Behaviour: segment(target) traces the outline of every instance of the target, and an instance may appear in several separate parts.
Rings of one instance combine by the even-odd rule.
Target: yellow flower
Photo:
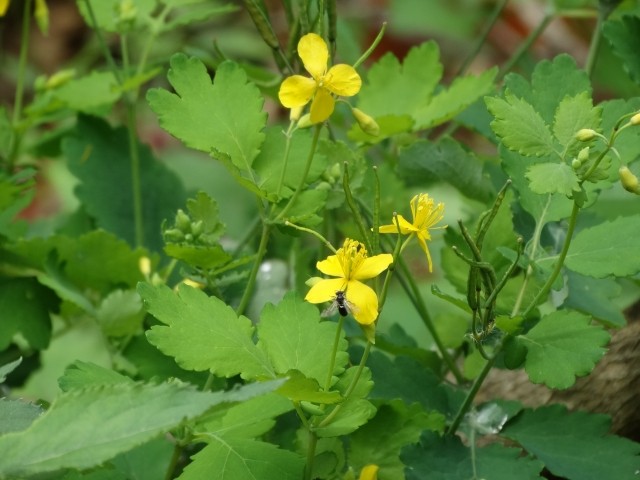
[[[4,16],[9,6],[10,1],[8,0],[0,0],[0,17]]]
[[[358,323],[365,325],[370,325],[375,321],[378,315],[378,299],[374,290],[360,281],[376,277],[392,263],[393,259],[392,254],[380,254],[369,258],[363,244],[354,240],[346,239],[343,245],[336,253],[317,263],[318,270],[327,275],[338,278],[323,279],[314,284],[304,299],[314,304],[332,301],[338,291],[343,291],[348,302],[354,306],[352,314]]]
[[[369,464],[362,468],[359,478],[359,480],[377,480],[377,475],[379,468],[379,466],[374,464]]]
[[[410,203],[413,218],[413,222],[409,223],[403,216],[397,215],[400,232],[404,235],[410,234],[417,237],[421,247],[425,253],[428,261],[429,272],[432,272],[432,260],[427,243],[432,238],[428,229],[439,229],[446,228],[446,226],[436,227],[433,226],[443,219],[444,203],[439,203],[434,206],[434,200],[427,194],[420,194],[413,197]],[[380,233],[398,233],[398,227],[394,224],[382,226],[378,229]]]
[[[327,45],[319,35],[310,33],[301,38],[298,44],[298,53],[307,72],[311,74],[311,78],[300,75],[294,75],[285,79],[282,84],[279,91],[279,97],[281,104],[288,108],[303,107],[313,98],[310,110],[311,122],[315,124],[326,120],[334,110],[335,101],[334,96],[352,96],[358,93],[362,82],[360,77],[352,66],[344,64],[335,65],[327,70],[329,55]]]

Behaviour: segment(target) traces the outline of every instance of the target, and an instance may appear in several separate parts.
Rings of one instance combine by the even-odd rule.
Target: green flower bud
[[[198,237],[199,236],[203,233],[204,229],[204,224],[202,220],[198,220],[197,222],[192,222],[191,225],[191,232],[193,233],[194,237]]]
[[[54,89],[63,85],[75,77],[76,73],[75,69],[66,69],[58,72],[54,74],[46,80],[45,87],[47,89]]]
[[[583,150],[582,148],[578,154],[578,155],[577,159],[582,163],[586,162],[589,158],[589,147],[584,147]]]
[[[579,158],[574,158],[572,161],[571,165],[574,170],[578,170],[582,165],[582,163]]]
[[[194,239],[194,237],[191,233],[187,233],[184,238],[185,242],[190,243],[192,243]]]
[[[297,124],[297,128],[303,129],[306,128],[310,127],[314,124],[310,122],[310,114],[308,113],[300,117]]]
[[[49,11],[47,6],[45,0],[36,0],[35,4],[34,15],[37,23],[40,30],[44,35],[48,35],[49,19]]]
[[[181,209],[179,209],[176,214],[175,221],[175,226],[180,230],[185,233],[191,232],[191,220],[189,216]]]
[[[592,129],[581,129],[575,134],[575,138],[580,141],[584,142],[592,140],[597,134],[597,132]]]
[[[640,125],[640,112],[632,116],[630,120],[629,121],[630,124],[636,126],[636,125]]]
[[[130,22],[134,21],[138,13],[135,4],[132,0],[122,0],[118,6],[119,22]]]
[[[639,194],[640,196],[640,182],[637,176],[632,173],[627,166],[623,166],[620,167],[618,172],[621,183],[624,189],[632,193]]]
[[[172,228],[174,229],[168,229],[163,232],[165,241],[168,242],[176,243],[181,242],[184,240],[184,233],[180,230],[176,228]]]
[[[365,113],[361,110],[357,108],[351,108],[352,112],[357,122],[362,130],[369,135],[374,136],[378,136],[380,132],[380,128],[376,121],[370,116]]]

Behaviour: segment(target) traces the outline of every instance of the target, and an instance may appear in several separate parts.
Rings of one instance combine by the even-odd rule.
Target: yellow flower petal
[[[352,96],[358,93],[362,85],[362,81],[360,76],[352,66],[344,64],[338,64],[330,68],[324,78],[324,84],[323,86],[333,93],[340,96]]]
[[[310,101],[317,87],[316,83],[313,79],[298,75],[293,75],[293,76],[286,78],[281,85],[279,92],[279,98],[282,105],[288,108],[301,107]]]
[[[419,231],[416,227],[405,219],[402,215],[397,215],[398,221],[400,228],[401,233],[404,235]],[[391,224],[389,225],[379,226],[379,233],[397,233],[397,228],[395,224]]]
[[[303,62],[305,69],[317,80],[325,74],[329,57],[328,48],[322,37],[314,33],[309,33],[301,38],[298,44],[298,54]]]
[[[380,274],[383,271],[393,262],[393,256],[390,254],[380,254],[372,257],[365,258],[356,270],[352,272],[351,278],[355,280],[363,280],[373,278]]]
[[[428,269],[430,273],[433,271],[432,262],[432,260],[429,249],[424,236],[422,233],[418,233],[417,236],[420,245],[422,249],[425,253],[427,258],[428,264]]]
[[[344,277],[345,275],[342,265],[340,261],[336,255],[331,255],[324,260],[317,262],[316,267],[318,270],[327,275],[338,277]]]
[[[373,289],[359,281],[351,280],[346,287],[346,299],[355,307],[352,312],[353,316],[358,323],[365,325],[372,324],[376,319],[378,315],[378,299]]]
[[[323,88],[318,88],[310,108],[310,119],[313,124],[323,122],[330,116],[334,109],[335,101],[333,97],[329,91]]]
[[[362,468],[359,478],[359,480],[377,480],[377,475],[379,468],[379,466],[374,464],[369,464]]]
[[[304,300],[316,304],[331,301],[335,296],[337,291],[344,291],[347,283],[345,279],[341,278],[335,279],[324,279],[315,284],[307,293]]]
[[[0,0],[0,17],[5,15],[9,5],[9,0]]]

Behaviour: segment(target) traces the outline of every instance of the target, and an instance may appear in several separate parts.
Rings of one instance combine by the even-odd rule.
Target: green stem
[[[368,252],[373,252],[369,234],[368,233],[361,214],[350,189],[348,168],[348,164],[345,160],[344,164],[343,187],[346,201],[351,210],[363,241]]]
[[[114,75],[118,83],[122,86],[123,82],[122,76],[108,47],[97,22],[90,0],[84,0],[86,5],[88,14],[101,50],[102,50],[110,69]]]
[[[402,236],[400,233],[400,227],[398,223],[397,213],[394,212],[393,218],[398,230],[398,234],[395,248],[393,254],[393,261],[390,268],[388,268],[385,277],[381,292],[379,298],[378,312],[380,312],[382,309],[386,300],[388,289],[393,272],[395,269],[395,265],[402,250],[403,243],[402,240]]]
[[[322,126],[318,124],[315,128],[314,134],[312,139],[312,143],[303,172],[300,178],[300,181],[296,189],[285,206],[273,220],[273,224],[283,219],[293,206],[298,197],[304,189],[309,171],[316,151],[319,138]]]
[[[544,31],[554,17],[554,13],[547,12],[538,26],[533,30],[508,61],[501,68],[497,76],[496,81],[503,78],[517,63],[524,55],[534,42]]]
[[[165,476],[165,480],[172,480],[174,477],[174,472],[179,459],[183,449],[180,445],[176,444],[174,447],[173,453],[166,472]]]
[[[407,293],[427,329],[432,337],[441,356],[447,367],[455,377],[458,383],[464,383],[465,379],[441,340],[425,306],[423,298],[408,269],[402,258],[399,258],[398,264],[402,270],[403,275],[398,277],[401,284]]]
[[[316,447],[318,438],[316,434],[312,431],[309,431],[309,437],[307,451],[307,458],[305,470],[304,480],[312,480],[312,473]]]
[[[335,247],[320,233],[310,229],[296,225],[288,221],[285,221],[285,225],[310,234],[314,236],[320,240],[331,252],[335,254],[337,253]]]
[[[572,240],[573,234],[576,224],[577,218],[580,208],[575,200],[569,220],[569,224],[563,246],[554,268],[551,274],[541,289],[523,313],[522,316],[526,318],[528,314],[532,311],[544,296],[547,295],[556,279],[561,271]]]
[[[585,66],[585,70],[590,79],[592,76],[594,71],[602,36],[602,29],[604,22],[606,19],[606,13],[601,9],[599,9],[595,29],[590,44],[587,60]]]
[[[251,298],[254,288],[258,272],[263,259],[266,252],[271,228],[268,223],[263,224],[261,239],[256,256],[255,262],[249,275],[248,282],[238,307],[236,310],[237,315],[243,314],[247,307]]]
[[[496,3],[494,8],[490,16],[471,51],[465,59],[457,72],[456,77],[461,76],[465,73],[470,65],[476,57],[482,47],[485,43],[487,38],[508,2],[508,0],[501,0]]]
[[[283,185],[288,163],[291,145],[292,135],[292,130],[294,125],[294,121],[291,121],[288,129],[285,135],[286,139],[284,155],[282,166],[278,183],[276,193],[277,198],[281,198],[280,197],[281,190]]]
[[[354,63],[353,68],[356,69],[368,58],[378,45],[382,39],[383,36],[386,29],[387,23],[383,22],[382,26],[377,36],[374,40],[370,47],[364,52],[358,60]]]
[[[329,391],[331,384],[332,379],[335,366],[335,361],[344,322],[344,317],[340,314],[339,318],[333,345],[331,359],[326,381],[325,382],[324,390]]]
[[[492,358],[487,361],[479,375],[477,377],[455,416],[453,421],[447,430],[447,434],[451,435],[455,434],[462,420],[469,409],[483,382],[493,366],[498,355],[497,354],[501,347],[498,346]]]

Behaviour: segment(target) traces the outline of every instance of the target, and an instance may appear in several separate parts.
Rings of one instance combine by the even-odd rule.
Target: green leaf
[[[158,115],[161,126],[188,146],[209,153],[214,151],[229,157],[232,163],[243,172],[251,172],[251,166],[258,153],[265,136],[261,131],[266,123],[266,114],[262,111],[263,99],[256,86],[248,82],[244,69],[229,60],[219,64],[213,83],[203,63],[198,58],[189,58],[183,54],[174,54],[171,59],[168,78],[176,93],[156,88],[148,91],[147,99],[153,111]]]
[[[561,310],[543,317],[527,334],[518,337],[528,350],[524,368],[533,383],[544,383],[551,388],[565,389],[574,384],[576,376],[583,376],[589,373],[606,352],[605,346],[611,337],[602,327],[590,324],[590,317],[577,312]]]
[[[571,271],[566,272],[568,291],[568,295],[564,302],[563,307],[580,311],[589,315],[609,327],[622,327],[626,325],[626,319],[620,310],[620,306],[611,299],[617,299],[620,295],[622,288],[615,280],[610,278],[596,279],[578,274]]]
[[[575,155],[580,149],[584,147],[583,143],[576,140],[575,135],[580,129],[587,128],[595,130],[599,130],[602,113],[602,109],[598,107],[594,107],[590,96],[587,92],[583,92],[577,95],[565,97],[560,103],[556,111],[553,127],[553,132],[556,138],[565,149],[568,155]]]
[[[136,334],[141,331],[141,327],[145,315],[140,298],[135,290],[122,290],[118,289],[112,291],[104,298],[99,306],[96,310],[96,318],[105,335],[119,337]]]
[[[400,452],[403,446],[416,443],[424,430],[440,431],[444,430],[444,417],[439,413],[425,413],[417,403],[409,406],[398,400],[379,407],[376,416],[350,436],[349,447],[349,454],[350,464],[357,472],[370,463],[380,466],[379,478],[404,479],[404,470],[405,466],[400,460]]]
[[[545,464],[546,468],[555,475],[563,478],[585,480],[632,480],[637,478],[637,471],[640,467],[640,445],[629,440],[608,434],[610,427],[610,420],[608,416],[581,412],[567,412],[566,407],[559,405],[551,405],[533,410],[528,409],[508,423],[502,432],[503,435],[516,441]]]
[[[31,347],[37,350],[42,350],[48,346],[51,335],[51,321],[49,312],[58,308],[59,300],[51,290],[40,284],[33,278],[14,278],[0,281],[0,312],[2,312],[2,321],[0,321],[0,351],[5,350],[11,343],[15,334],[20,332]]]
[[[205,269],[213,269],[224,265],[230,261],[232,257],[223,250],[222,246],[218,245],[208,246],[171,243],[167,243],[164,248],[165,253],[171,257],[183,261],[189,265]]]
[[[275,445],[255,440],[234,438],[228,439],[214,438],[206,447],[192,457],[192,461],[184,470],[178,480],[200,480],[204,478],[214,478],[218,480],[237,480],[241,479],[262,480],[280,479],[285,480],[298,480],[303,477],[304,459],[292,451],[280,449]]]
[[[565,262],[568,268],[580,274],[598,278],[603,278],[610,275],[621,277],[629,276],[640,272],[640,258],[637,240],[640,236],[640,215],[621,217],[613,221],[600,223],[594,227],[584,229],[576,235],[571,244]]]
[[[75,193],[88,213],[95,218],[98,226],[114,233],[127,241],[131,245],[135,245],[134,206],[128,133],[125,128],[112,129],[105,121],[94,117],[80,116],[74,133],[63,141],[63,151],[69,163],[69,169],[81,182],[76,188]],[[162,249],[162,239],[158,226],[184,204],[186,193],[177,176],[162,163],[156,161],[148,147],[137,144],[141,177],[140,184],[142,199],[142,210],[145,245],[156,251]]]
[[[538,194],[559,193],[566,195],[570,195],[575,191],[579,190],[579,180],[573,168],[564,163],[539,163],[530,166],[527,171],[526,176],[530,183],[530,187],[533,192]]]
[[[4,383],[8,375],[16,369],[22,362],[23,358],[19,356],[19,358],[15,360],[4,365],[0,366],[0,384]]]
[[[0,157],[4,158],[8,157],[13,139],[14,134],[11,121],[8,115],[7,109],[3,106],[4,107],[0,107]]]
[[[167,383],[159,385],[129,384],[110,385],[65,393],[56,399],[49,410],[25,430],[0,436],[0,450],[4,453],[0,459],[0,477],[24,476],[56,471],[65,468],[84,469],[96,466],[120,453],[146,442],[181,424],[184,420],[197,417],[213,406],[224,402],[241,401],[277,388],[281,381],[252,384],[230,392],[201,392],[192,387],[177,383]]]
[[[291,370],[286,373],[287,382],[278,389],[278,393],[295,402],[305,401],[315,403],[320,403],[327,404],[338,403],[342,398],[341,394],[336,391],[326,391],[323,386],[322,388],[317,380],[306,377],[297,370]]]
[[[303,190],[301,194],[297,197],[296,201],[293,206],[288,212],[285,218],[293,223],[309,226],[313,226],[319,224],[323,218],[315,213],[325,206],[328,193],[327,190],[319,189],[311,189]],[[284,201],[279,204],[280,208],[275,213],[279,213],[284,207]]]
[[[314,379],[321,385],[325,384],[331,361],[337,326],[335,322],[325,321],[321,322],[317,307],[306,302],[290,292],[277,306],[268,303],[262,311],[258,325],[259,341],[258,346],[265,351],[276,373],[283,374],[293,369],[298,370],[307,377]],[[343,371],[349,359],[346,351],[347,343],[342,332],[341,334],[332,375],[338,375]]]
[[[414,120],[408,115],[384,115],[375,118],[380,130],[378,136],[373,136],[364,132],[355,121],[348,133],[349,139],[355,142],[359,142],[372,144],[376,144],[397,134],[410,131],[414,124]]]
[[[213,19],[217,16],[235,12],[240,8],[236,5],[228,4],[220,5],[204,1],[162,1],[166,5],[178,6],[185,5],[192,7],[187,10],[181,10],[179,14],[170,17],[169,21],[161,27],[160,32],[167,32],[196,22]],[[188,4],[198,4],[194,7]]]
[[[113,370],[91,363],[81,361],[77,360],[66,368],[63,376],[58,379],[58,383],[62,392],[67,392],[76,389],[76,390],[89,387],[109,385],[116,385],[124,383],[132,384],[133,380]]]
[[[97,24],[97,28],[93,23],[92,19],[87,10],[86,2],[82,0],[77,0],[78,7],[87,25],[94,29],[98,28],[110,32],[124,32],[130,26],[120,22],[118,13],[120,9],[121,0],[101,0],[98,2],[92,2],[91,5]],[[135,7],[137,15],[134,20],[134,27],[138,29],[142,28],[146,23],[153,10],[157,7],[157,0],[136,0]]]
[[[497,67],[494,67],[476,76],[457,77],[448,88],[439,92],[431,99],[430,103],[414,113],[415,123],[414,130],[431,128],[450,120],[462,112],[480,98],[494,90],[494,79],[497,73]]]
[[[602,31],[609,41],[612,47],[613,53],[621,59],[625,70],[636,84],[640,84],[640,59],[637,54],[638,45],[640,45],[640,17],[628,15],[622,17],[621,21],[611,20],[606,22]]]
[[[22,400],[16,400],[5,398],[0,398],[0,436],[12,432],[22,431],[29,427],[44,411],[40,406],[29,403]]]
[[[485,101],[490,112],[494,117],[491,126],[493,130],[507,148],[523,155],[536,157],[551,156],[555,154],[555,148],[554,141],[548,126],[540,115],[530,103],[517,97],[507,89],[504,100],[496,97],[487,97]]]
[[[407,467],[405,471],[407,480],[450,480],[471,479],[512,480],[516,478],[520,480],[534,480],[543,478],[539,474],[543,467],[541,462],[530,457],[524,456],[520,448],[508,447],[495,443],[483,448],[476,447],[474,452],[464,445],[459,437],[451,435],[440,437],[436,433],[427,431],[423,433],[419,444],[410,446],[404,448],[401,458]]]
[[[386,54],[370,68],[366,80],[358,96],[358,107],[367,114],[373,117],[392,115],[402,116],[408,114],[412,115],[428,103],[435,88],[442,76],[443,68],[439,58],[439,48],[435,42],[431,41],[410,49],[402,64],[390,53]]]
[[[112,72],[99,72],[93,71],[88,76],[70,80],[60,87],[53,91],[53,96],[58,100],[63,103],[65,107],[81,112],[89,114],[103,113],[108,113],[111,107],[121,97],[121,92],[118,88],[118,83]]]
[[[115,470],[121,473],[126,480],[156,480],[165,476],[170,464],[175,445],[172,440],[167,435],[153,440],[131,450],[118,455],[109,462]]]
[[[319,417],[320,425],[332,414],[333,408],[339,408],[339,410],[326,425],[319,426],[315,431],[319,437],[332,437],[346,435],[356,430],[376,414],[376,408],[366,399],[373,385],[371,378],[371,371],[365,367],[362,371],[357,383],[351,394],[346,400],[330,409],[326,415]],[[340,378],[334,388],[339,391],[344,396],[349,386],[355,378],[358,367],[350,367]]]
[[[420,140],[401,150],[398,165],[399,175],[405,179],[409,184],[421,184],[442,181],[450,184],[456,188],[466,197],[488,202],[494,193],[488,178],[483,173],[483,165],[474,154],[466,150],[457,142],[451,138],[447,137],[436,143]]]
[[[243,316],[238,317],[233,310],[218,298],[208,296],[200,290],[182,284],[176,294],[164,285],[154,287],[145,283],[139,283],[138,291],[148,312],[167,326],[155,325],[147,333],[148,340],[165,354],[174,357],[180,366],[188,370],[203,371],[207,370],[214,374],[227,377],[239,375],[246,379],[265,377],[272,378],[276,375],[269,361],[261,349],[257,348],[252,339],[254,328],[250,320]]]

